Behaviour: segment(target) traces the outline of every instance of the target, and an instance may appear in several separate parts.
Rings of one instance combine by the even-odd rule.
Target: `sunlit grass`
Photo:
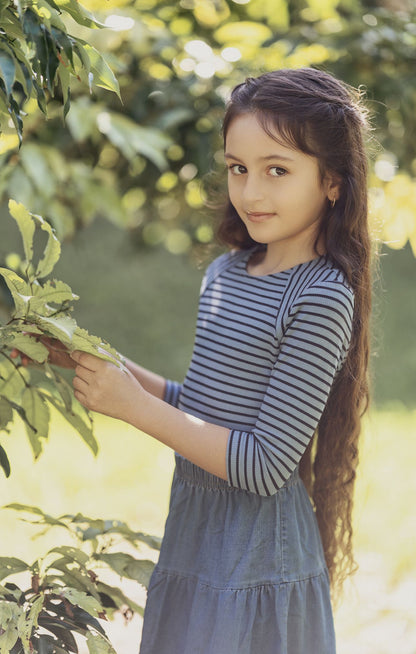
[[[53,515],[81,512],[92,517],[112,518],[126,521],[134,528],[161,535],[168,507],[169,492],[173,467],[173,454],[168,448],[124,423],[97,415],[95,419],[95,432],[101,448],[96,459],[80,438],[57,414],[53,419],[50,436],[38,461],[34,462],[23,426],[16,422],[12,433],[3,441],[11,459],[12,470],[11,479],[0,478],[0,505],[15,502],[40,506],[44,511]],[[398,408],[372,413],[366,423],[363,438],[355,504],[355,536],[357,550],[361,552],[376,552],[383,558],[389,579],[393,582],[414,567],[414,548],[416,529],[416,515],[413,508],[416,491],[416,477],[413,470],[416,457],[416,412]],[[1,520],[6,537],[0,540],[0,553],[32,557],[40,546],[29,539],[36,529],[28,528],[13,511],[3,510]]]
[[[414,509],[414,499],[416,495],[416,476],[414,472],[414,463],[416,459],[416,411],[406,410],[399,405],[388,410],[373,412],[367,422],[362,441],[360,463],[355,504],[356,538],[356,548],[362,552],[376,552],[383,558],[386,572],[392,584],[411,571],[415,572],[414,551],[416,539],[416,513]]]
[[[414,554],[416,531],[414,462],[416,458],[416,412],[397,406],[388,410],[374,411],[366,422],[362,441],[355,507],[355,543],[359,569],[336,615],[339,654],[390,654],[392,643],[399,654],[413,654],[416,650],[416,627],[412,610],[416,590]],[[36,505],[52,515],[81,512],[91,517],[110,518],[126,521],[131,527],[161,536],[167,511],[174,456],[170,450],[147,436],[120,422],[96,416],[96,435],[100,444],[99,456],[95,458],[74,431],[59,416],[54,416],[50,437],[39,460],[35,464],[22,426],[16,424],[4,443],[11,459],[12,475],[10,479],[0,478],[1,505],[13,502]],[[65,535],[57,529],[41,539],[31,539],[38,529],[24,523],[14,511],[5,510],[1,512],[2,534],[0,555],[21,557],[29,563],[52,547],[60,544]],[[126,631],[122,625],[112,627],[117,651],[124,654],[136,653],[140,630],[140,620],[136,620]]]
[[[173,455],[171,451],[149,437],[121,422],[95,415],[95,432],[100,448],[99,455],[95,458],[76,432],[59,416],[55,415],[52,422],[50,437],[39,460],[35,463],[22,425],[15,424],[12,434],[3,442],[11,460],[12,473],[10,479],[0,478],[0,501],[2,506],[12,502],[39,506],[44,511],[55,516],[63,514],[81,512],[90,517],[123,520],[133,528],[159,535],[163,533],[164,521],[167,513],[169,492],[173,467]],[[9,510],[2,510],[1,517],[3,534],[7,533],[7,538],[0,539],[0,555],[14,555],[31,560],[45,551],[45,542],[31,541],[31,537],[37,530],[24,524],[20,519],[21,515]],[[55,530],[53,538],[59,538],[59,531]]]

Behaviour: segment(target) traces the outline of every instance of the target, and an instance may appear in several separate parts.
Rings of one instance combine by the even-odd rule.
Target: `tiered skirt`
[[[173,481],[169,513],[159,560],[150,583],[144,621],[140,654],[335,654],[335,639],[328,578],[317,524],[307,492],[296,471],[279,491],[271,497],[265,497],[230,487],[227,482],[204,471],[176,454],[176,468]]]

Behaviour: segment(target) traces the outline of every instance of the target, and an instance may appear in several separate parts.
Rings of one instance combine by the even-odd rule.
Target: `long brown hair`
[[[369,395],[368,376],[369,346],[369,328],[371,305],[371,247],[367,215],[367,157],[365,145],[368,123],[359,93],[323,71],[309,68],[279,70],[248,79],[234,89],[227,107],[223,124],[224,141],[233,118],[245,113],[253,113],[269,136],[318,159],[322,182],[327,174],[332,174],[340,184],[339,197],[334,207],[328,202],[316,242],[323,237],[327,255],[344,273],[354,292],[355,300],[351,341],[347,358],[333,385],[314,438],[301,460],[300,472],[314,505],[333,590],[339,590],[346,576],[355,569],[352,544],[352,521],[353,493],[358,461],[358,446],[361,418],[368,406]],[[246,250],[255,245],[229,199],[217,233],[220,243]]]

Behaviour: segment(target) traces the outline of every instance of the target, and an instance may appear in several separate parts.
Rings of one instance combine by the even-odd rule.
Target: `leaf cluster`
[[[42,453],[42,441],[48,437],[51,407],[59,411],[78,432],[95,455],[99,449],[93,433],[93,423],[91,415],[75,399],[70,385],[57,368],[48,364],[49,350],[41,339],[46,337],[69,351],[82,350],[121,365],[120,356],[108,343],[79,327],[71,314],[74,301],[78,299],[69,286],[60,280],[47,279],[59,259],[61,246],[50,224],[41,217],[30,213],[24,206],[12,200],[8,203],[10,212],[17,224],[23,239],[24,258],[18,265],[19,273],[9,268],[0,268],[0,273],[8,289],[14,308],[8,323],[0,326],[0,430],[7,431],[16,412],[24,422],[35,459]],[[13,349],[18,351],[36,363],[41,376],[35,380],[30,369],[10,356]],[[39,257],[35,253],[35,236],[38,231],[46,235],[46,242]],[[0,444],[0,464],[6,475],[10,475],[10,465],[4,447]]]
[[[112,617],[116,611],[122,611],[127,620],[136,612],[143,612],[143,608],[126,596],[120,588],[102,580],[103,573],[136,581],[146,588],[153,568],[152,561],[134,556],[130,553],[122,551],[123,544],[135,552],[142,545],[157,550],[159,546],[158,539],[130,529],[126,523],[112,520],[93,519],[81,514],[53,517],[34,507],[12,503],[6,507],[24,513],[32,523],[44,527],[43,533],[53,528],[59,528],[70,534],[74,542],[72,546],[57,546],[48,551],[43,558],[29,564],[15,557],[0,557],[0,581],[17,574],[24,573],[23,579],[30,578],[28,587],[9,581],[0,586],[0,653],[28,654],[33,652],[59,654],[70,652],[78,653],[78,647],[74,634],[84,636],[90,654],[115,654],[103,628],[102,621]]]
[[[139,246],[162,245],[175,254],[187,252],[193,245],[210,242],[213,236],[212,219],[203,208],[207,197],[216,199],[217,184],[212,185],[210,171],[222,172],[220,126],[224,102],[232,86],[250,74],[282,67],[316,66],[328,69],[349,83],[366,87],[379,143],[376,158],[382,158],[382,146],[394,160],[394,166],[402,173],[414,178],[414,151],[412,139],[403,138],[416,130],[414,103],[416,88],[414,71],[416,44],[416,17],[414,3],[403,1],[401,11],[393,9],[386,0],[355,0],[351,2],[304,0],[251,0],[247,4],[226,1],[176,2],[172,0],[106,0],[84,0],[83,4],[96,13],[105,29],[91,29],[76,22],[70,36],[84,38],[87,29],[89,43],[106,57],[119,82],[122,106],[115,94],[103,93],[99,87],[89,94],[88,74],[80,82],[71,76],[71,109],[63,125],[60,103],[66,103],[59,84],[48,106],[50,120],[46,122],[38,110],[25,103],[25,146],[17,158],[13,143],[5,138],[2,160],[6,163],[0,176],[0,193],[16,199],[48,219],[63,238],[99,215],[132,231]],[[394,186],[377,176],[377,168],[371,184],[397,207],[400,201]],[[414,221],[398,217],[403,213],[397,208],[397,221],[403,223],[403,239],[413,238]],[[72,3],[57,3],[63,10]]]
[[[84,8],[75,0],[10,0],[1,2],[0,9],[0,126],[4,125],[5,120],[10,115],[21,144],[23,132],[22,108],[28,99],[35,98],[42,113],[47,114],[47,103],[58,87],[63,100],[63,114],[67,114],[70,106],[71,88],[71,77],[85,80],[91,89],[94,83],[119,93],[118,84],[110,68],[101,54],[84,40],[69,33],[64,18],[69,16],[80,26],[91,28],[99,27],[100,23]]]

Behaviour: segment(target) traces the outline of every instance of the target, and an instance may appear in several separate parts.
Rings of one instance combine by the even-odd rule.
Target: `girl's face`
[[[318,232],[318,228],[328,200],[337,199],[339,194],[338,185],[330,178],[322,181],[317,159],[291,147],[282,145],[268,135],[253,114],[244,114],[235,118],[230,124],[226,135],[225,148],[225,157],[228,169],[228,187],[230,200],[254,241],[268,245],[268,252],[274,249],[277,253],[283,247],[306,257],[310,256]]]

